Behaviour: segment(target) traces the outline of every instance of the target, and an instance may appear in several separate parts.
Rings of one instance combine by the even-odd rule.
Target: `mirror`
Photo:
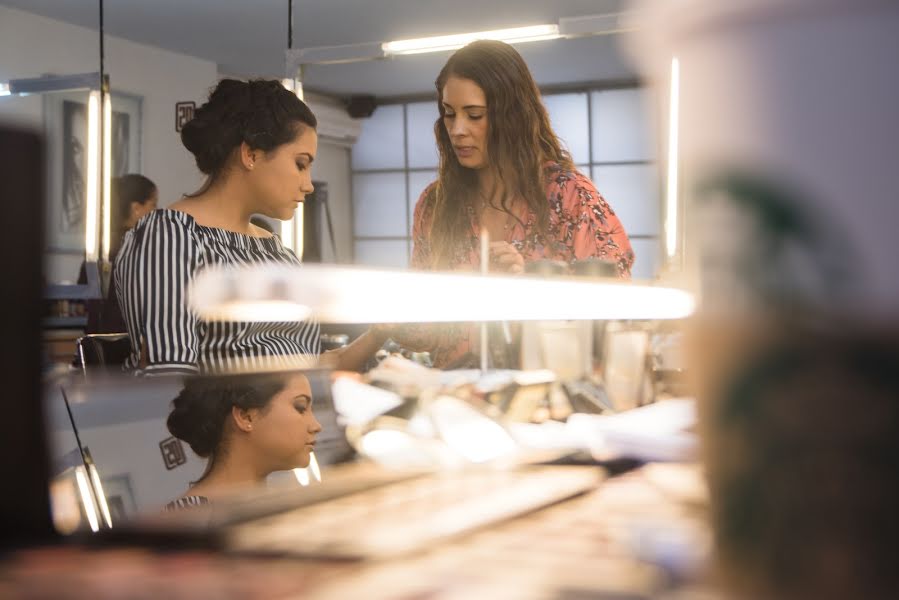
[[[347,64],[309,65],[302,73],[306,99],[320,120],[320,142],[313,172],[319,195],[307,204],[306,239],[319,238],[317,250],[322,261],[405,267],[410,259],[412,210],[421,191],[436,175],[433,125],[436,118],[433,83],[449,52]],[[184,13],[163,2],[140,5],[110,0],[106,2],[105,70],[110,79],[111,174],[139,173],[155,183],[160,208],[199,188],[203,179],[180,139],[180,129],[220,77],[285,77],[286,7],[270,7],[248,16],[241,6],[220,3],[204,12]],[[635,277],[652,278],[661,268],[661,153],[652,114],[660,103],[658,92],[645,84],[624,50],[627,33],[522,44],[519,49],[542,88],[554,128],[567,145],[580,171],[591,177],[622,220],[637,254]],[[186,464],[169,473],[163,465],[166,405],[174,396],[174,382],[109,383],[107,387],[79,383],[76,371],[67,382],[78,389],[73,416],[84,420],[84,444],[91,449],[105,487],[127,487],[115,478],[128,473],[135,502],[123,500],[112,509],[126,515],[147,507],[157,508],[201,472],[203,462],[184,449]],[[454,6],[421,5],[393,0],[374,9],[369,1],[355,0],[349,4],[354,19],[344,19],[329,3],[295,1],[294,48],[378,42],[419,36],[511,26],[509,14],[524,22],[557,22],[560,18],[620,12],[625,2],[580,0],[553,7],[534,0],[475,3]],[[76,11],[71,2],[10,0],[0,7],[3,56],[23,58],[3,63],[0,80],[59,72],[97,72],[96,2],[83,0]],[[48,135],[63,136],[64,105],[79,101],[68,92],[20,98],[0,98],[0,117],[54,128]],[[76,282],[85,243],[69,229],[81,244],[65,252],[47,248],[48,283]],[[57,380],[47,389],[62,460],[75,448]],[[118,463],[114,448],[136,443],[126,431],[133,425],[142,431],[133,466]],[[348,100],[374,95],[376,107],[369,117],[350,118],[346,110]],[[71,338],[48,354],[65,371],[75,353]],[[252,52],[237,44],[223,47],[216,32],[244,30]],[[148,487],[143,481],[168,478],[175,483]],[[77,110],[70,109],[69,123],[76,123]],[[112,231],[108,245],[115,247],[117,232]]]
[[[47,144],[46,163],[47,180],[45,277],[48,284],[76,284],[85,254],[85,230],[88,222],[86,187],[89,136],[88,131],[89,91],[99,89],[99,54],[97,32],[30,12],[31,3],[5,2],[2,8],[2,34],[0,38],[0,51],[5,58],[0,68],[0,82],[23,80],[25,95],[14,94],[0,97],[0,119],[42,130]],[[66,3],[67,18],[80,23],[96,22],[97,3],[91,0]],[[73,317],[84,317],[74,312]]]

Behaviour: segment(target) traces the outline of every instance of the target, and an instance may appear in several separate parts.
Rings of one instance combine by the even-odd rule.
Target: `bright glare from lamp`
[[[469,274],[423,272],[323,265],[296,267],[281,265],[253,266],[208,270],[199,274],[192,283],[190,300],[193,310],[206,320],[221,320],[223,314],[236,315],[248,320],[272,321],[270,303],[258,294],[270,288],[280,296],[272,300],[306,306],[305,315],[326,323],[378,323],[600,319],[674,319],[688,317],[696,307],[692,295],[683,290],[657,286],[574,278],[551,279],[525,276],[484,276]],[[287,291],[284,282],[292,283]],[[393,293],[377,292],[390,289]]]
[[[495,422],[457,398],[443,396],[435,399],[427,409],[441,437],[449,447],[472,463],[482,463],[512,454],[517,448],[509,433]]]
[[[678,120],[679,114],[680,72],[679,59],[673,56],[671,66],[669,121],[668,150],[668,162],[665,227],[666,239],[666,249],[668,257],[672,258],[677,254],[678,204],[678,148],[679,126]]]
[[[383,51],[388,54],[397,55],[414,54],[458,49],[473,41],[489,39],[512,43],[518,43],[556,39],[561,37],[557,24],[546,24],[531,26],[458,34],[401,40],[387,42],[382,45]]]
[[[98,91],[92,91],[89,96],[88,107],[88,133],[86,178],[85,215],[86,220],[85,233],[85,246],[86,258],[89,262],[97,259],[97,229],[98,221],[97,216],[99,184],[99,163],[100,95]]]
[[[0,83],[0,97],[7,96],[11,95],[10,89],[8,83]]]

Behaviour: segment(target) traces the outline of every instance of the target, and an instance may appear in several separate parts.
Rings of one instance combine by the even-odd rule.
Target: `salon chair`
[[[76,349],[75,366],[79,367],[85,375],[90,368],[104,368],[112,366],[121,366],[129,355],[131,350],[130,338],[127,333],[112,333],[108,334],[90,334],[83,336],[76,341]]]

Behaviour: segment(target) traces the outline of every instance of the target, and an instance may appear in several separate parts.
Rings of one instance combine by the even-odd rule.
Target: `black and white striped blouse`
[[[126,235],[115,262],[116,291],[131,340],[131,354],[125,365],[128,370],[138,370],[143,374],[215,372],[302,368],[313,365],[320,352],[319,325],[314,322],[223,323],[202,321],[187,306],[188,285],[200,269],[213,265],[242,265],[261,262],[300,263],[294,253],[282,245],[278,237],[260,238],[200,225],[188,213],[167,209],[159,209],[145,217]],[[141,349],[147,362],[142,366]]]

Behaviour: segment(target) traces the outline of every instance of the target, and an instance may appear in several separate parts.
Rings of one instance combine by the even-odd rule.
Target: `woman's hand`
[[[518,252],[516,248],[507,242],[493,242],[489,244],[490,258],[490,265],[492,269],[512,274],[521,274],[524,270],[524,257]]]

